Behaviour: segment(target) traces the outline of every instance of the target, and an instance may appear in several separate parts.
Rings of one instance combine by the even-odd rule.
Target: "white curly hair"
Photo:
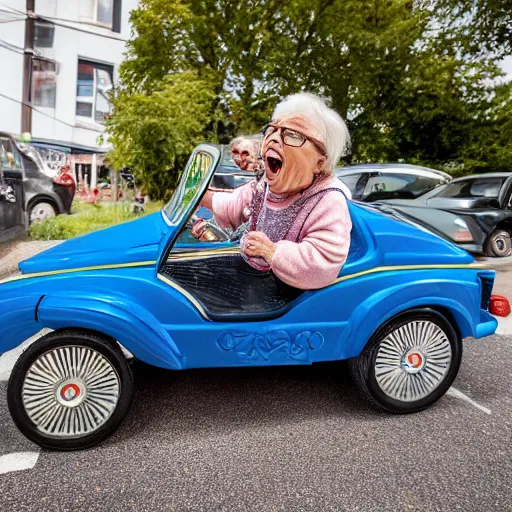
[[[320,97],[310,93],[299,93],[288,96],[277,105],[272,116],[273,121],[286,117],[301,116],[306,118],[312,122],[321,134],[323,139],[319,140],[324,143],[327,151],[326,172],[330,174],[334,174],[334,169],[340,158],[349,152],[351,143],[349,131],[344,121],[338,113],[327,105],[325,101]]]

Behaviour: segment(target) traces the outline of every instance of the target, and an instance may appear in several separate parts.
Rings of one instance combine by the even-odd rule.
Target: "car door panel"
[[[16,160],[11,150],[8,139],[0,138],[0,240],[9,237],[12,233],[24,230],[25,224],[23,178],[21,163]]]

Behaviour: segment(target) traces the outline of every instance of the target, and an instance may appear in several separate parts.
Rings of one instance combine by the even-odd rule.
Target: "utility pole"
[[[22,132],[32,132],[32,111],[31,107],[32,101],[32,61],[34,53],[35,25],[35,0],[26,0],[26,6],[27,16],[25,24],[24,66],[23,67],[23,87],[21,127]]]

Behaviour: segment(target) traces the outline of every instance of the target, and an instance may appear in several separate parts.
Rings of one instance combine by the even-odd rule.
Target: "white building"
[[[31,130],[32,138],[66,142],[71,144],[90,147],[98,147],[98,137],[104,132],[103,117],[109,110],[107,94],[117,79],[118,66],[123,60],[126,40],[130,37],[129,12],[137,6],[137,0],[34,0],[35,26],[30,98]],[[0,0],[0,68],[2,72],[0,83],[0,130],[16,134],[23,132],[22,116],[25,37],[28,0]]]

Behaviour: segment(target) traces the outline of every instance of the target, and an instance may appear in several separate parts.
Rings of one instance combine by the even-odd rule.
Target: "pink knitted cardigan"
[[[326,192],[316,204],[305,220],[299,234],[299,242],[284,240],[278,241],[270,266],[275,275],[285,283],[300,289],[317,289],[327,286],[336,279],[347,257],[350,245],[350,233],[352,225],[345,197],[351,198],[351,194],[345,185],[335,177],[327,177],[314,184],[302,194],[295,194],[278,203],[266,200],[265,206],[272,210],[284,210],[300,198],[315,194],[322,190],[334,188],[341,189],[343,194],[335,190]],[[254,187],[252,182],[238,188],[232,193],[214,193],[212,207],[216,222],[222,227],[230,226],[235,229],[248,219],[248,213],[254,193]],[[250,259],[249,264],[261,269],[259,265]]]

